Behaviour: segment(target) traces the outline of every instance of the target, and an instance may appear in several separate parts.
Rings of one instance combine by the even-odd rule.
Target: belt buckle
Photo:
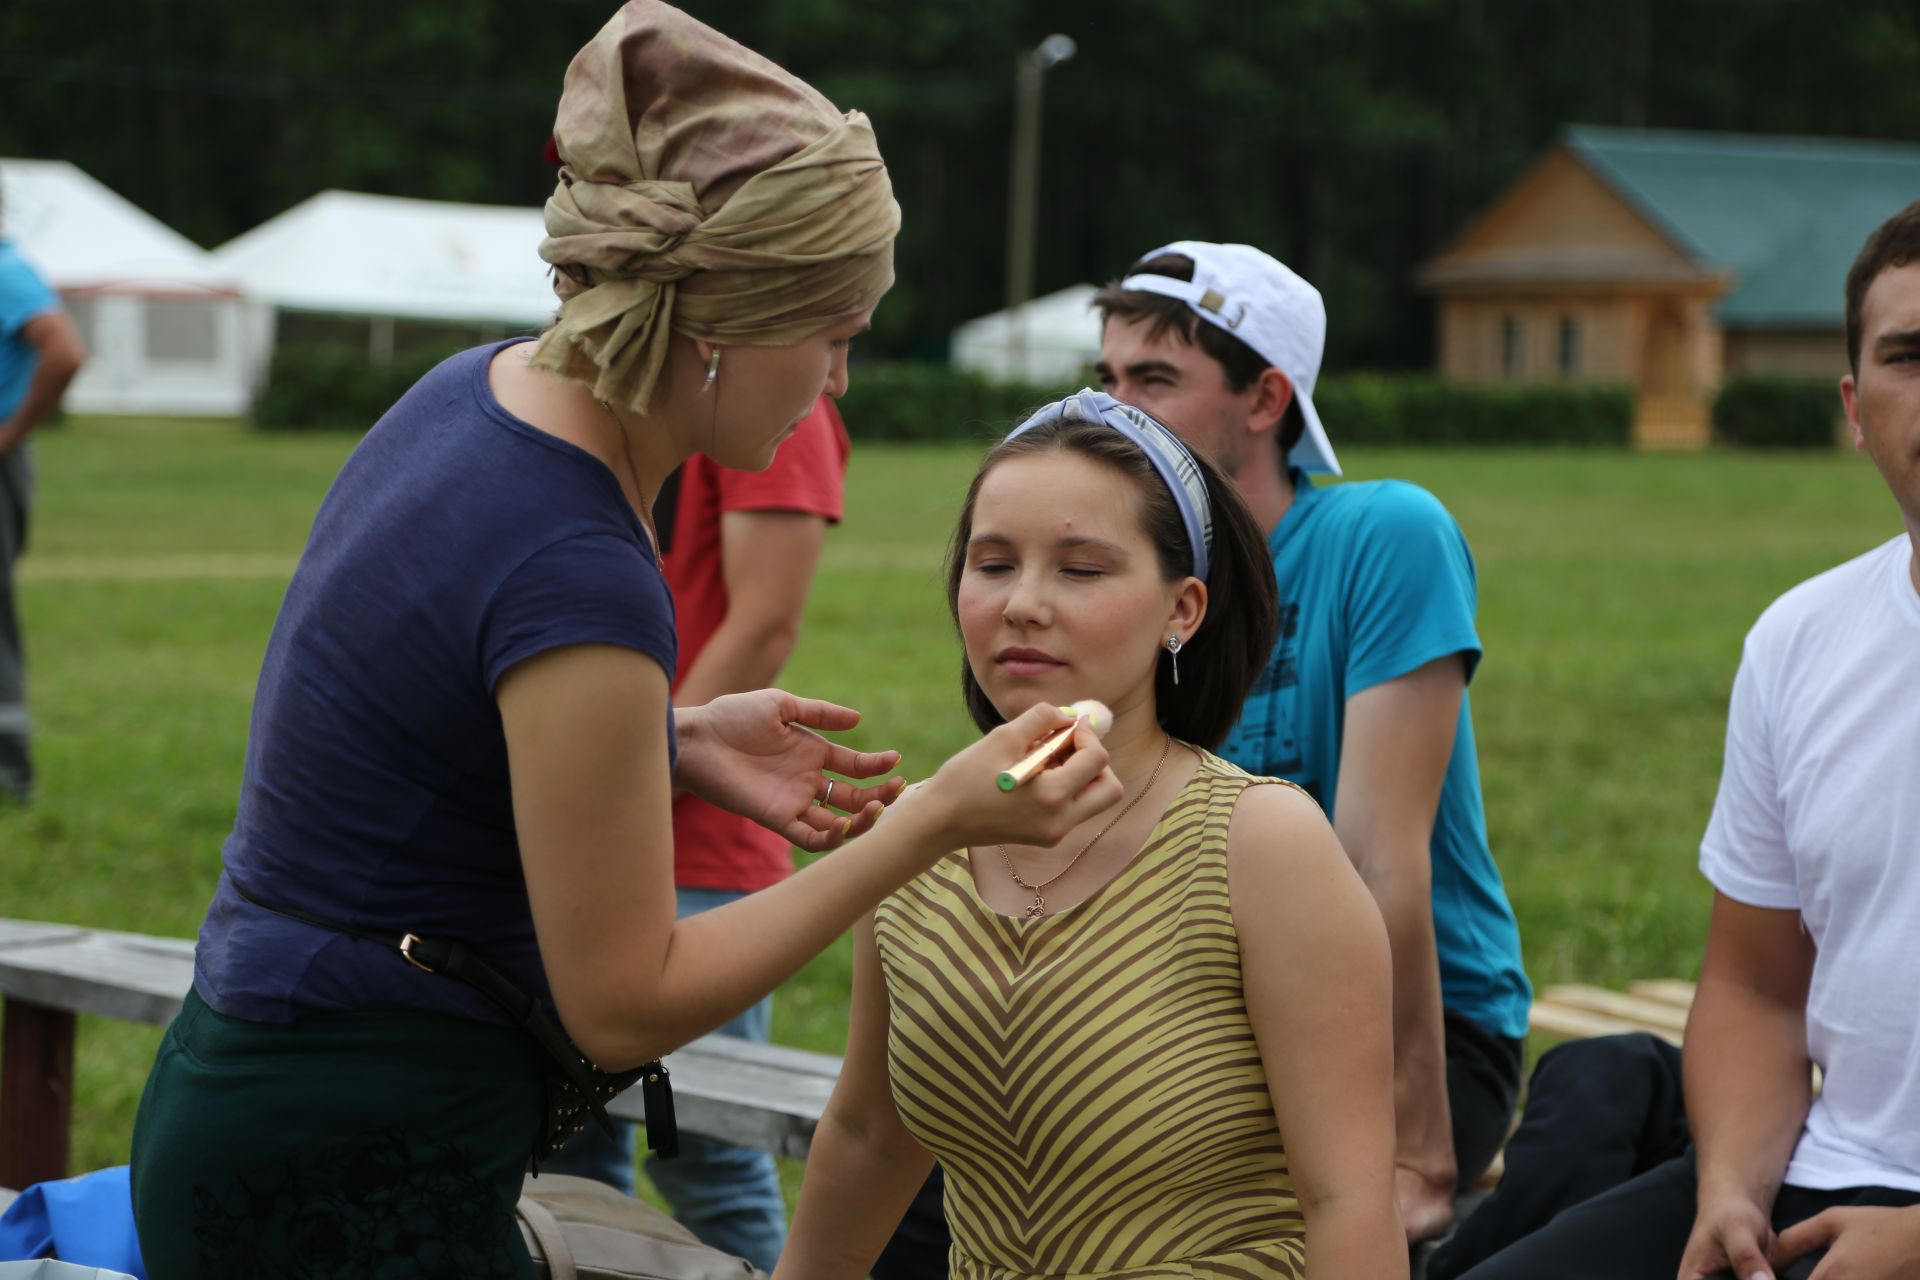
[[[400,940],[398,948],[400,953],[406,961],[422,971],[430,973],[437,973],[435,969],[415,958],[413,951],[413,947],[421,943],[421,939],[416,934],[408,933]]]

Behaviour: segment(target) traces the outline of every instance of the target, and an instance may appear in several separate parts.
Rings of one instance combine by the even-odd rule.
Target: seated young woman
[[[1395,1208],[1389,957],[1382,921],[1316,803],[1297,787],[1251,776],[1207,751],[1226,734],[1276,638],[1275,588],[1258,530],[1232,484],[1143,412],[1087,390],[1038,411],[985,457],[964,503],[950,556],[947,593],[964,647],[964,699],[983,733],[1043,704],[1097,698],[1113,710],[1104,746],[1126,794],[1050,848],[1011,843],[956,848],[886,899],[859,925],[846,1066],[814,1140],[795,1222],[775,1280],[863,1277],[937,1156],[945,1170],[951,1274],[972,1279],[1083,1275],[1380,1279],[1406,1275],[1407,1255]],[[911,792],[881,826],[904,819],[922,798]]]

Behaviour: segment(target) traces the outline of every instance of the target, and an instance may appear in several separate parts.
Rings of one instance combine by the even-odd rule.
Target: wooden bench
[[[87,1014],[162,1027],[173,1020],[192,981],[192,941],[0,918],[0,997],[4,997],[4,1028],[0,1032],[0,1187],[23,1188],[35,1182],[68,1176],[76,1014]],[[837,1057],[719,1037],[704,1037],[670,1056],[678,1124],[683,1130],[802,1159],[841,1068]],[[609,1108],[615,1116],[644,1122],[642,1090],[632,1088]]]
[[[68,1175],[76,1015],[83,1013],[160,1027],[172,1021],[192,980],[192,941],[0,918],[0,997],[4,997],[4,1029],[0,1033],[0,1209],[13,1197],[6,1189]],[[670,1056],[678,1122],[684,1130],[795,1158],[804,1158],[840,1069],[840,1059],[824,1054],[708,1036]],[[1554,985],[1541,991],[1532,1006],[1531,1029],[1563,1039],[1644,1030],[1679,1043],[1693,995],[1693,983],[1666,979],[1631,983],[1626,994],[1581,984]],[[634,1088],[617,1098],[609,1110],[618,1117],[645,1122],[642,1091]],[[1497,1165],[1461,1206],[1470,1207],[1498,1177]]]

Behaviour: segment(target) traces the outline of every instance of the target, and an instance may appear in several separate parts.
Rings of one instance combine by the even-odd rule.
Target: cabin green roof
[[[1920,146],[1853,140],[1642,130],[1578,126],[1567,128],[1562,140],[1575,157],[1705,268],[1732,271],[1735,285],[1717,310],[1721,324],[1738,328],[1838,327],[1844,323],[1844,277],[1867,235],[1889,216],[1920,196]]]

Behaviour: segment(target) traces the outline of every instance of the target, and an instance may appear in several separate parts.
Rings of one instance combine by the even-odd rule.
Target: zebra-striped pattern
[[[953,1234],[952,1274],[967,1280],[1033,1276],[1289,1278],[1304,1276],[1304,1226],[1242,993],[1238,948],[1228,900],[1226,837],[1234,802],[1253,777],[1202,751],[1200,764],[1131,864],[1089,901],[1034,921],[1001,916],[981,901],[963,852],[950,856],[881,904],[875,928],[890,1002],[889,1062],[893,1094],[904,1123],[946,1167],[946,1207]]]

